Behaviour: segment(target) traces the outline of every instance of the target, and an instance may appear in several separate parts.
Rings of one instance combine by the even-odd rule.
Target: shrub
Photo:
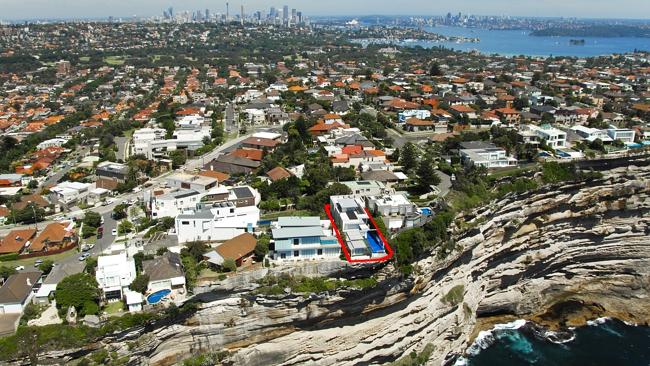
[[[4,262],[17,260],[19,258],[19,254],[17,253],[8,253],[10,254],[6,254],[0,255],[0,262]]]
[[[464,285],[458,285],[454,287],[442,298],[442,302],[446,304],[451,306],[455,306],[462,302],[464,298]]]
[[[223,269],[228,272],[234,272],[237,270],[237,266],[235,261],[234,260],[230,258],[226,258],[223,263],[222,266]]]

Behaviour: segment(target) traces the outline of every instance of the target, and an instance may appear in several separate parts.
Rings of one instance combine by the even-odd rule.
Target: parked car
[[[43,260],[42,259],[38,259],[34,262],[34,266],[37,267],[43,263]]]
[[[113,236],[117,236],[117,229],[112,229],[112,234]]]
[[[16,272],[17,271],[21,271],[25,269],[25,267],[23,266],[19,266],[15,267]]]
[[[79,261],[83,261],[87,259],[90,255],[89,253],[84,253],[79,257]]]

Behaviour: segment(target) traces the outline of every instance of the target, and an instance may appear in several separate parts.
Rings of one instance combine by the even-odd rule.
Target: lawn
[[[79,61],[82,62],[86,62],[90,61],[90,57],[86,56],[81,56],[83,57],[79,57]]]
[[[109,56],[103,59],[106,64],[116,66],[123,65],[125,61],[123,57],[121,56]]]
[[[36,260],[40,259],[43,260],[50,260],[55,263],[71,256],[74,256],[78,254],[77,250],[71,249],[66,252],[49,256],[37,257],[32,258],[15,260],[15,261],[0,262],[0,266],[2,266],[14,268],[18,266],[32,266]]]
[[[124,305],[122,301],[118,301],[116,302],[112,302],[105,306],[104,309],[105,312],[110,315],[120,313],[124,311]]]

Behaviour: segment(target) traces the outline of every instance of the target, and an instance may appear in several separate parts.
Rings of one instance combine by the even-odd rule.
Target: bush
[[[17,253],[8,253],[10,254],[6,254],[0,255],[0,262],[14,261],[18,259],[19,258],[19,254]]]
[[[464,285],[458,285],[454,287],[442,298],[442,302],[446,304],[451,306],[455,306],[462,302],[464,298]]]
[[[85,273],[79,273],[64,278],[57,286],[55,293],[55,298],[57,303],[57,307],[64,313],[70,306],[74,306],[77,310],[81,309],[82,315],[86,315],[86,309],[93,311],[95,309],[85,304],[88,302],[98,303],[100,292],[98,285],[94,277]]]
[[[145,274],[141,274],[136,276],[136,277],[133,281],[129,286],[129,289],[136,292],[143,294],[147,291],[149,280],[149,276]]]
[[[236,261],[230,258],[226,258],[223,263],[222,266],[223,269],[227,272],[235,272],[237,269]]]
[[[92,301],[86,301],[83,305],[82,311],[84,315],[97,315],[99,312],[99,307],[97,303]]]

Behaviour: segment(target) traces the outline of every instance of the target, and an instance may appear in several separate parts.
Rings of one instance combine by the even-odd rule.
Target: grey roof
[[[315,216],[303,217],[292,216],[288,217],[279,217],[277,222],[279,226],[283,228],[290,227],[303,227],[316,226],[320,226],[320,217]]]
[[[320,226],[304,227],[292,227],[276,229],[272,229],[272,234],[274,239],[298,238],[301,237],[318,237],[323,236],[323,230]]]
[[[232,189],[232,190],[235,195],[238,199],[246,198],[250,198],[254,197],[254,196],[249,187],[236,187]]]
[[[370,171],[362,173],[362,178],[365,180],[374,180],[382,182],[391,181],[397,181],[400,179],[393,173],[388,171],[382,170],[376,170],[374,171]]]
[[[245,158],[237,156],[231,155],[222,155],[215,160],[218,162],[243,166],[253,168],[258,168],[262,163]]]
[[[34,286],[38,281],[42,275],[42,271],[36,271],[32,272],[20,272],[9,277],[5,283],[0,289],[0,304],[10,304],[21,303],[25,301],[31,292]]]
[[[143,272],[149,276],[149,281],[157,281],[169,279],[177,277],[183,277],[184,273],[181,261],[180,255],[176,253],[167,252],[161,257],[143,262]]]
[[[463,150],[464,149],[471,149],[469,150],[478,149],[493,149],[497,147],[492,143],[487,142],[483,141],[467,141],[465,142],[461,142],[460,144]]]
[[[214,214],[211,212],[210,208],[203,208],[203,209],[195,211],[191,214],[182,214],[177,216],[177,220],[193,220],[197,219],[210,220],[214,218]]]
[[[64,278],[74,274],[81,273],[85,266],[85,262],[74,261],[72,262],[54,266],[49,274],[42,283],[44,284],[57,284]]]

